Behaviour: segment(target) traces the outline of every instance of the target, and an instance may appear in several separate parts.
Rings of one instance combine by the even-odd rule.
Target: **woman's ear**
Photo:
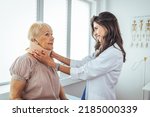
[[[31,39],[31,41],[36,43],[39,44],[39,43],[36,38],[32,38],[34,39]]]
[[[35,42],[35,39],[33,38],[30,40],[33,42]]]

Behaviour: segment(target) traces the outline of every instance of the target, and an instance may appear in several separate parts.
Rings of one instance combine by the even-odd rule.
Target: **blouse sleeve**
[[[117,53],[119,52],[116,53],[112,51],[103,52],[102,54],[101,54],[96,58],[88,62],[82,66],[78,68],[71,68],[71,74],[72,78],[76,79],[80,79],[85,80],[99,77],[115,69],[119,66],[121,65],[122,66],[123,61],[122,54],[121,52]]]
[[[30,78],[31,69],[32,65],[31,67],[32,64],[30,63],[32,63],[30,59],[26,56],[21,56],[20,58],[19,56],[11,66],[10,69],[10,73],[12,77],[12,79],[22,80],[26,80]]]
[[[93,54],[86,57],[81,60],[71,60],[70,66],[73,67],[80,67],[84,65],[86,63],[94,58],[94,52]]]

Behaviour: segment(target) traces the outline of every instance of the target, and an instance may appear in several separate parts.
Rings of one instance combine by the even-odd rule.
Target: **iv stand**
[[[146,80],[146,62],[148,58],[146,57],[144,57],[144,76],[143,87],[145,86]],[[144,90],[143,92],[143,101],[144,99]]]

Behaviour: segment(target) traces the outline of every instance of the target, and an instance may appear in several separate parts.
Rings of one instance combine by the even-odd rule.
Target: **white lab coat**
[[[75,60],[71,60],[71,64],[70,62],[71,68],[70,75],[71,75],[73,79],[77,79],[86,80],[86,92],[85,99],[90,100],[111,100],[116,99],[115,88],[117,82],[120,74],[123,62],[123,55],[121,51],[121,50],[115,48],[116,46],[115,44],[115,47],[112,46],[108,48],[97,57],[95,58],[93,53],[91,56],[88,56],[86,57],[80,61]],[[117,48],[119,48],[118,45]]]

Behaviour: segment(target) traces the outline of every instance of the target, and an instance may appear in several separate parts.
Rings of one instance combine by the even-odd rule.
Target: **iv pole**
[[[144,76],[143,87],[145,86],[146,80],[146,62],[148,58],[149,57],[144,57]],[[143,92],[143,101],[144,99],[144,90]]]
[[[144,61],[144,69],[143,82],[143,88],[146,84],[146,66],[147,62],[146,64],[148,58],[150,57],[144,57],[144,59],[140,60],[140,61],[135,63],[132,67],[133,71],[134,70]],[[143,101],[145,97],[144,95],[144,91],[142,91],[142,97]]]

